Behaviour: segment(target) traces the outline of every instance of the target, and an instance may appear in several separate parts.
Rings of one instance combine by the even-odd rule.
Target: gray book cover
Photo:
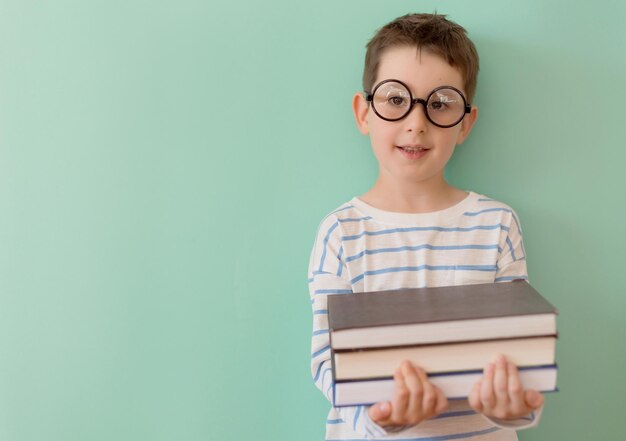
[[[409,289],[332,295],[328,296],[329,326],[331,331],[380,326],[426,323],[549,313],[557,314],[556,308],[537,292],[530,284],[522,279],[510,282]]]

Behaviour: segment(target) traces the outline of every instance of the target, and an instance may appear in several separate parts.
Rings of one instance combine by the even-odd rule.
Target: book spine
[[[335,349],[331,346],[335,353],[341,354],[343,353],[367,352],[393,350],[420,347],[442,347],[461,344],[484,343],[499,341],[510,341],[534,339],[549,338],[553,338],[558,339],[558,333],[554,333],[553,334],[526,336],[521,336],[502,338],[481,339],[475,340],[464,340],[450,341],[438,343],[408,344],[410,345],[397,345],[393,346],[371,347],[347,348]]]
[[[361,351],[333,352],[335,380],[376,378],[382,376],[390,376],[403,360],[408,360],[420,366],[428,373],[443,372],[464,371],[483,368],[495,354],[502,353],[518,367],[551,364],[555,363],[555,353],[556,335],[541,338],[509,339],[493,340],[486,342],[403,347],[399,349],[384,349]]]
[[[391,400],[394,392],[394,378],[387,377],[373,380],[349,381],[341,381],[335,384],[337,396],[335,407],[362,405],[369,405],[377,402]],[[482,371],[466,371],[462,372],[429,375],[430,381],[436,386],[441,389],[448,399],[466,399],[473,386],[482,376]],[[529,388],[544,392],[557,392],[557,377],[558,369],[556,365],[547,365],[545,366],[534,366],[520,369],[520,378],[525,389]]]

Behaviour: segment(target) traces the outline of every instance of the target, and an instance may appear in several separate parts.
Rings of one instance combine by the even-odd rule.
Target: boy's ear
[[[361,133],[365,135],[369,134],[368,118],[367,118],[369,107],[368,103],[362,93],[358,92],[353,96],[352,106],[355,119],[358,128]]]
[[[458,134],[456,143],[457,145],[462,144],[469,135],[478,117],[478,108],[472,105],[470,113],[465,116],[461,123],[461,129]]]

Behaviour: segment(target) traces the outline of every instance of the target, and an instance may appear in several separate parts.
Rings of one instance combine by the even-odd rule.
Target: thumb
[[[534,390],[527,390],[524,396],[525,402],[528,407],[532,409],[536,409],[542,406],[544,402],[544,398],[542,394]]]
[[[390,415],[391,411],[391,407],[389,402],[385,401],[385,402],[376,403],[370,407],[368,414],[371,419],[375,421],[385,420]]]

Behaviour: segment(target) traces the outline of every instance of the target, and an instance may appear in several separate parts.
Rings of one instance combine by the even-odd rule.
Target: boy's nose
[[[416,103],[418,104],[414,105],[410,112],[405,118],[406,123],[406,127],[408,131],[413,131],[417,133],[425,132],[427,130],[429,122],[425,114],[423,107],[421,103]]]

